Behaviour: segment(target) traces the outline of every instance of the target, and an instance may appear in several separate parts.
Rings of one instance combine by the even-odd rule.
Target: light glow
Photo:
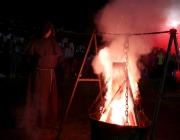
[[[174,21],[173,23],[172,21],[172,28],[176,28],[178,26],[178,22]]]
[[[120,125],[126,125],[137,126],[136,118],[134,108],[134,101],[138,95],[138,86],[137,82],[133,81],[133,78],[131,74],[127,69],[125,69],[125,64],[126,60],[124,57],[121,61],[113,63],[110,59],[109,55],[110,55],[107,48],[105,48],[100,50],[98,57],[101,63],[104,67],[104,71],[105,75],[104,76],[104,80],[107,81],[107,79],[110,79],[106,86],[107,86],[106,99],[106,101],[104,107],[104,111],[102,111],[102,115],[100,119],[100,121],[102,121]],[[126,92],[128,95],[128,113],[127,117],[125,114],[126,108]],[[126,71],[127,70],[128,74],[129,80],[127,80],[125,75]],[[128,91],[127,88],[127,84],[128,86]],[[127,119],[128,117],[128,121],[127,123]]]

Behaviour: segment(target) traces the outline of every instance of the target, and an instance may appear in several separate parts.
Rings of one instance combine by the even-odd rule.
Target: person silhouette
[[[58,63],[58,60],[63,54],[60,48],[58,43],[55,39],[55,30],[53,25],[50,21],[46,20],[45,19],[42,32],[40,36],[36,37],[31,41],[30,41],[26,47],[23,52],[23,55],[26,55],[28,59],[29,67],[30,71],[29,72],[27,92],[26,103],[21,121],[18,126],[22,128],[26,128],[30,129],[35,127],[42,128],[53,128],[57,127],[57,91],[56,78],[54,69],[55,69]]]

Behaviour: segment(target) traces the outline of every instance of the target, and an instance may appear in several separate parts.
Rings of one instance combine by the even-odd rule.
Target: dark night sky
[[[41,23],[44,19],[48,19],[52,21],[56,27],[59,27],[64,26],[65,29],[75,31],[82,31],[93,23],[93,15],[101,8],[106,4],[108,0],[72,0],[56,1],[52,0],[46,1],[42,1],[40,4],[38,0],[27,1],[23,1],[19,2],[18,0],[16,1],[7,1],[2,3],[4,4],[1,4],[1,18],[13,18],[22,20],[29,23],[30,24],[37,25]]]

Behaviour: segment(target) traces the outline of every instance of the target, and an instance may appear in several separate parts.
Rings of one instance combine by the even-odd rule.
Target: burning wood
[[[113,54],[111,55],[108,47],[103,48],[99,52],[95,57],[92,64],[96,74],[101,74],[105,82],[106,90],[102,90],[97,97],[95,101],[91,107],[89,111],[89,116],[91,123],[91,140],[102,139],[125,139],[129,138],[140,139],[144,139],[146,136],[148,131],[151,126],[151,123],[140,108],[139,99],[140,99],[138,85],[137,81],[140,75],[139,75],[137,67],[135,64],[137,62],[134,56],[130,61],[128,57],[128,53],[129,47],[128,39],[126,36],[126,39],[122,55],[122,57],[116,56]],[[103,97],[101,99],[98,97]]]
[[[103,121],[112,123],[116,123],[122,125],[128,125],[137,126],[138,124],[137,108],[135,104],[134,103],[134,99],[132,91],[130,82],[128,77],[128,73],[125,66],[127,65],[124,63],[119,63],[115,62],[117,63],[113,63],[113,73],[117,74],[116,75],[113,80],[112,81],[113,84],[111,84],[112,88],[111,87],[112,91],[110,93],[111,95],[109,99],[107,101],[102,111],[102,116],[99,121]],[[124,103],[124,106],[126,106],[126,110],[125,109],[121,111],[125,113],[126,114],[116,114],[114,115],[121,117],[116,119],[116,121],[115,122],[113,116],[114,110],[113,105],[114,103],[116,107],[119,106],[119,110],[120,112],[122,107],[119,105],[122,104],[117,102],[123,102],[126,101],[126,105]],[[132,102],[131,103],[132,106],[130,110],[129,109],[128,110],[129,106],[128,102]],[[120,74],[119,73],[115,73],[118,71],[122,71]],[[117,90],[117,86],[119,86],[118,88]],[[118,74],[119,74],[119,76],[117,76]],[[116,92],[113,91],[116,90]],[[130,101],[128,101],[129,99]],[[117,109],[116,111],[118,111]],[[122,118],[122,120],[121,119],[119,119]],[[122,121],[120,122],[120,120]]]
[[[106,93],[104,97],[105,98],[105,102],[103,106],[103,109],[100,110],[101,115],[99,119],[99,121],[126,126],[136,126],[140,127],[142,126],[144,121],[140,120],[141,119],[145,116],[142,112],[139,112],[138,107],[138,102],[136,102],[138,97],[139,91],[137,82],[134,81],[131,73],[129,70],[130,65],[129,62],[128,58],[127,51],[125,52],[124,57],[116,62],[112,62],[107,48],[103,48],[105,49],[100,50],[98,57],[100,63],[104,69],[103,72],[105,81],[107,78],[109,82],[106,82],[106,89],[107,87]],[[128,49],[127,46],[126,44],[126,49]]]

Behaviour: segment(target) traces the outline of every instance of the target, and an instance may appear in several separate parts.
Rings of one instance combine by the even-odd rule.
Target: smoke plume
[[[150,53],[153,47],[164,48],[166,51],[168,44],[170,35],[168,33],[160,34],[136,35],[133,34],[142,33],[147,33],[156,32],[169,31],[172,27],[172,22],[180,23],[180,17],[179,19],[180,11],[180,1],[176,0],[117,0],[110,0],[103,8],[98,11],[94,17],[94,22],[96,26],[98,33],[101,33],[102,38],[102,42],[105,42],[103,47],[108,47],[108,56],[111,62],[121,61],[121,57],[123,56],[124,52],[124,43],[126,38],[126,34],[129,34],[128,40],[129,42],[128,56],[129,62],[133,71],[133,75],[136,79],[136,80],[140,78],[140,74],[138,69],[136,68],[136,64],[138,59],[141,55],[145,55]],[[92,64],[95,73],[99,74],[103,71],[102,66],[103,64],[100,62],[98,54],[94,59]],[[175,28],[178,30],[178,27]]]

